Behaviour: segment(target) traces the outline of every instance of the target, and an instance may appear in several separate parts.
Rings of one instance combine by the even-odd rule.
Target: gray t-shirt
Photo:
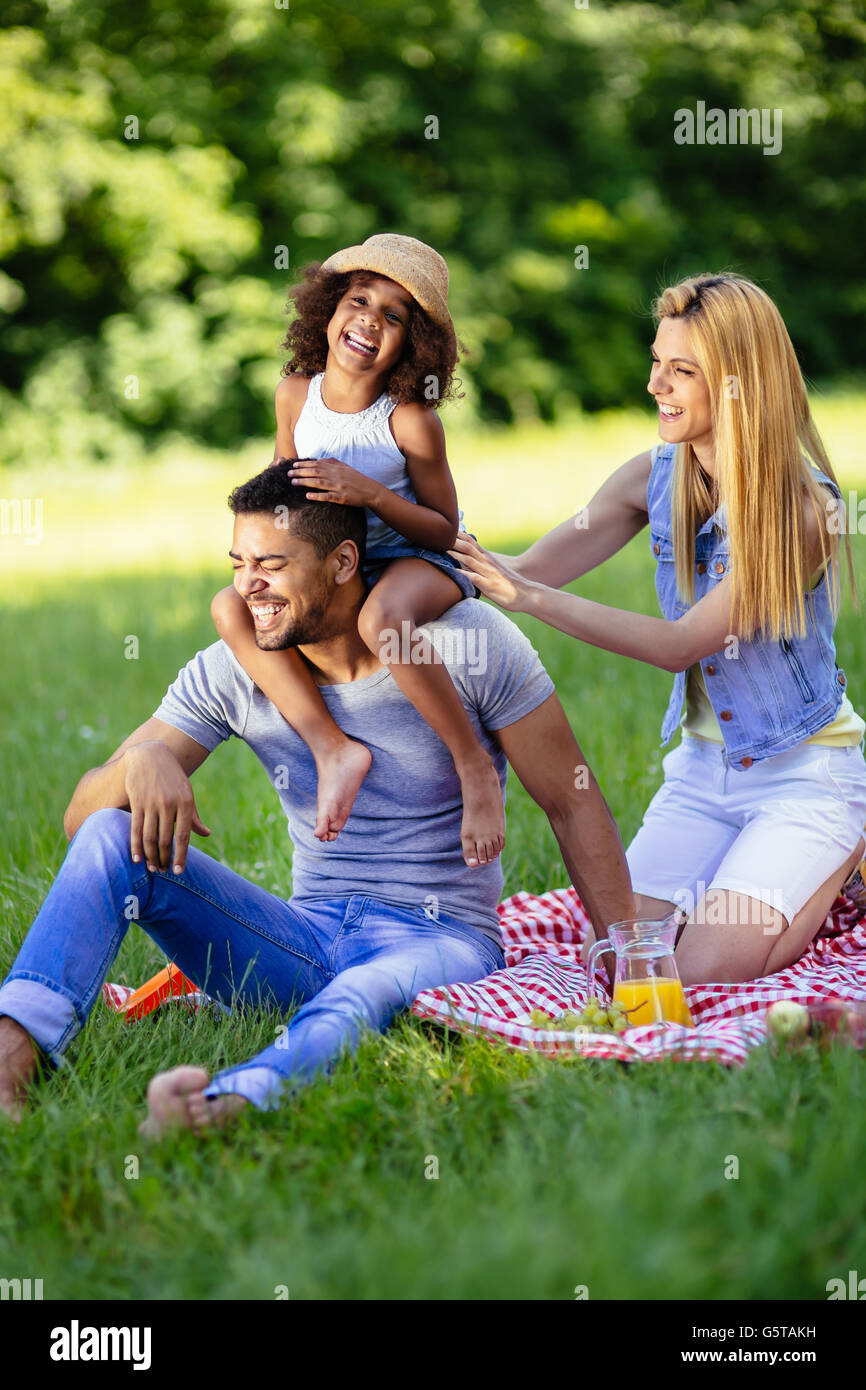
[[[168,690],[155,715],[210,750],[233,735],[247,742],[263,764],[286,812],[293,849],[293,896],[297,899],[340,898],[359,893],[435,915],[438,911],[474,925],[499,942],[497,910],[503,879],[500,860],[472,869],[463,860],[460,838],[462,811],[461,788],[449,751],[402,693],[386,667],[353,682],[318,687],[337,726],[373,751],[372,765],[358,793],[346,825],[333,842],[321,843],[314,835],[317,780],[311,751],[253,682],[224,643],[217,642],[191,659]],[[530,642],[504,613],[475,599],[466,599],[423,629],[446,664],[480,741],[494,759],[504,791],[507,760],[491,734],[523,718],[548,698],[555,688]]]

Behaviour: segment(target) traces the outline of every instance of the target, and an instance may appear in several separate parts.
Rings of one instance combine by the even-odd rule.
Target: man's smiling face
[[[325,640],[334,635],[327,617],[335,591],[328,569],[328,558],[321,558],[312,543],[295,534],[291,514],[287,517],[288,526],[278,526],[271,512],[236,514],[231,557],[234,569],[234,587],[247,604],[254,622],[256,644],[263,650],[279,650]]]

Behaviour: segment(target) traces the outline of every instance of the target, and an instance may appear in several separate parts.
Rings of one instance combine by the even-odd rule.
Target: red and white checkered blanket
[[[793,998],[807,1005],[831,997],[854,1001],[866,1001],[866,922],[847,899],[838,897],[818,937],[797,963],[771,976],[740,984],[709,984],[685,989],[686,998],[696,1026],[690,1029],[670,1024],[637,1025],[621,1034],[601,1034],[593,1038],[563,1030],[536,1028],[528,1020],[535,1008],[557,1016],[568,1010],[580,1010],[587,1001],[587,976],[579,954],[589,919],[575,890],[571,887],[534,896],[521,891],[498,907],[507,963],[505,968],[477,982],[432,988],[416,996],[411,1013],[464,1033],[480,1033],[519,1050],[537,1050],[549,1054],[571,1054],[624,1061],[714,1060],[727,1064],[743,1064],[749,1050],[766,1040],[765,1009],[778,998]],[[606,977],[600,972],[595,981],[599,997],[610,1000]]]
[[[571,887],[533,896],[522,891],[498,906],[506,959],[505,968],[477,982],[440,987],[420,993],[411,1007],[412,1014],[465,1033],[477,1032],[517,1049],[626,1061],[714,1060],[727,1064],[744,1063],[749,1050],[766,1040],[766,1007],[779,998],[794,998],[807,1005],[832,997],[866,1002],[866,921],[846,898],[838,897],[819,935],[796,964],[771,976],[740,984],[710,984],[685,989],[685,995],[696,1026],[688,1029],[670,1023],[635,1026],[620,1034],[600,1034],[594,1037],[563,1030],[536,1028],[528,1020],[535,1008],[558,1017],[567,1010],[580,1010],[587,1001],[587,976],[579,955],[589,921],[576,891]],[[122,1011],[133,990],[126,985],[103,984],[103,997],[111,1009]],[[212,1002],[200,991],[164,1000],[195,1009]],[[610,999],[606,978],[601,971],[594,982],[600,998]]]

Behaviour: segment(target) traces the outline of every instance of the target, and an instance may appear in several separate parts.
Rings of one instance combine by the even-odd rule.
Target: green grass
[[[250,1013],[220,1020],[168,1010],[128,1027],[98,1003],[63,1072],[45,1081],[20,1128],[0,1124],[0,1276],[43,1278],[45,1298],[271,1299],[285,1285],[292,1298],[573,1298],[575,1285],[588,1285],[590,1298],[824,1298],[827,1279],[866,1268],[863,1056],[843,1049],[776,1056],[762,1048],[739,1070],[707,1064],[634,1066],[524,1056],[480,1040],[459,1038],[405,1016],[276,1114],[244,1116],[231,1135],[179,1136],[146,1148],[135,1132],[152,1072],[187,1061],[215,1069],[249,1056],[274,1037],[275,1015]],[[60,819],[75,780],[151,713],[178,667],[212,638],[207,601],[224,577],[217,558],[203,559],[200,536],[176,566],[148,572],[153,480],[131,472],[101,516],[128,529],[94,554],[95,510],[79,573],[60,567],[48,547],[70,554],[59,518],[75,516],[83,485],[46,482],[46,540],[26,558],[25,582],[0,612],[3,828],[0,850],[0,973],[7,968],[66,850]],[[546,663],[627,842],[659,778],[658,731],[670,681],[664,673],[588,648],[521,618]],[[263,771],[245,748],[235,743],[219,749],[196,777],[198,806],[212,833],[207,849],[270,890],[287,893],[291,868],[285,829]],[[515,783],[510,788],[505,893],[563,885],[567,878],[545,818]],[[640,537],[620,557],[580,583],[581,592],[611,604],[653,611],[652,565]],[[866,691],[866,631],[849,606],[836,635],[856,707]],[[138,984],[163,962],[150,939],[133,927],[109,977]],[[532,539],[521,499],[534,489],[518,447],[500,455],[501,488]],[[179,473],[160,504],[190,509],[203,480],[196,470]],[[620,458],[621,420],[599,456],[605,472]],[[140,574],[117,569],[124,545],[145,559]],[[124,638],[139,637],[139,660],[124,659]],[[583,475],[558,516],[585,498]],[[857,570],[866,573],[866,540],[856,537]],[[730,1155],[739,1159],[739,1179],[723,1176]],[[423,1175],[430,1155],[438,1158],[438,1181]],[[565,459],[567,439],[547,439]]]

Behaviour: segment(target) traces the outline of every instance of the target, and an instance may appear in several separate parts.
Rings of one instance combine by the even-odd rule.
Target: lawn
[[[843,1049],[776,1056],[760,1049],[743,1069],[668,1063],[634,1067],[529,1057],[404,1018],[276,1114],[245,1116],[231,1135],[180,1136],[146,1148],[135,1132],[149,1075],[186,1060],[214,1069],[248,1056],[275,1037],[275,1015],[189,1016],[170,1009],[128,1027],[99,1002],[63,1073],[44,1085],[20,1128],[0,1124],[0,1276],[43,1279],[45,1298],[272,1299],[285,1289],[292,1299],[461,1298],[571,1299],[582,1284],[592,1298],[821,1299],[828,1279],[866,1268],[863,1057]],[[46,469],[0,480],[3,496],[43,496],[46,534],[38,547],[10,534],[0,541],[6,605],[0,610],[3,826],[0,854],[0,973],[9,963],[65,852],[62,813],[76,779],[152,712],[179,667],[211,638],[208,599],[226,577],[221,558],[230,536],[224,493],[270,455],[266,442],[231,459],[167,452],[154,466],[74,479]],[[616,463],[653,440],[645,417],[637,413],[553,431],[522,429],[509,436],[454,435],[455,470],[467,520],[482,539],[508,549],[573,511]],[[570,720],[628,842],[660,777],[658,733],[670,680],[664,673],[585,647],[521,618],[554,679]],[[198,806],[212,833],[207,850],[270,890],[288,894],[291,864],[285,829],[263,771],[243,745],[220,748],[196,777]],[[563,885],[566,875],[544,817],[511,779],[505,893]],[[653,612],[652,564],[644,536],[580,585],[580,592],[611,604]],[[855,397],[823,401],[819,416],[846,487],[864,487]],[[837,641],[854,704],[862,708],[866,686],[866,631],[848,603]],[[163,962],[150,939],[133,927],[109,977],[138,984]],[[866,540],[854,537],[858,574],[866,574]],[[438,1159],[438,1179],[424,1177],[430,1155]],[[725,1178],[731,1155],[739,1159],[739,1178]],[[131,635],[138,637],[138,659],[126,659]]]

